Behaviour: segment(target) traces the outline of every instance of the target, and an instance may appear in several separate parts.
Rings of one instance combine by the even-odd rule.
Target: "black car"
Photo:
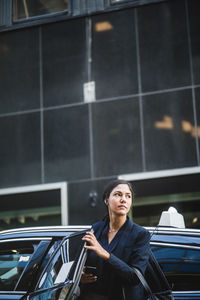
[[[85,233],[86,227],[66,227],[27,228],[18,230],[10,230],[1,232],[0,237],[0,299],[7,299],[12,300],[16,299],[45,300],[51,299],[52,300],[76,299],[76,296],[79,292],[79,283],[82,271],[86,258],[86,253],[82,239]]]
[[[86,253],[82,239],[84,232],[90,228],[86,226],[66,226],[59,227],[27,228],[17,230],[2,231],[0,234],[0,299],[7,299],[11,300],[15,299],[44,300],[69,300],[76,299],[79,292],[79,283],[83,266],[84,266],[86,258]],[[147,228],[151,234],[151,248],[166,276],[172,289],[175,299],[200,299],[200,230],[179,229],[168,227],[157,227],[155,228]]]

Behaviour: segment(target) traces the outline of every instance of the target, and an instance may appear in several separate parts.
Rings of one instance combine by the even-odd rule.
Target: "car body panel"
[[[25,300],[26,298],[26,293],[20,292],[22,293],[14,292],[6,292],[8,293],[4,292],[0,292],[0,300],[17,300],[21,299]]]
[[[56,227],[28,228],[0,232],[0,252],[4,245],[17,245],[23,242],[34,243],[34,252],[25,267],[17,283],[14,291],[0,291],[0,300],[7,299],[12,300],[16,299],[27,300],[71,300],[73,295],[78,294],[81,273],[86,259],[86,251],[83,247],[83,243],[81,237],[90,226],[60,226]],[[188,229],[167,228],[163,227],[147,228],[151,234],[151,247],[160,265],[168,279],[173,291],[174,298],[180,300],[187,300],[200,299],[200,293],[198,285],[200,281],[200,230]],[[56,278],[63,278],[60,282],[55,281],[51,274],[52,270],[57,271],[57,264],[60,268]],[[189,280],[184,280],[188,274],[193,274],[190,280],[196,289],[194,290],[190,288]],[[75,256],[76,250],[78,254],[75,260],[73,258],[71,263],[67,260],[69,255]],[[64,278],[62,269],[69,268],[69,272]],[[187,282],[182,289],[178,289],[182,282]],[[4,266],[2,261],[0,269]],[[12,268],[10,261],[8,267]],[[75,252],[69,252],[75,248]]]
[[[173,295],[175,299],[180,300],[199,300],[200,298],[200,291],[193,291],[189,292],[190,291],[186,292],[173,292]]]

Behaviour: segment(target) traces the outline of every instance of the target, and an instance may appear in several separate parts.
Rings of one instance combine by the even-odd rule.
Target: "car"
[[[25,228],[0,232],[0,299],[7,299],[12,300],[16,299],[39,300],[54,300],[75,299],[79,291],[79,283],[82,271],[86,258],[86,252],[82,238],[85,233],[89,228],[88,226],[57,226],[59,227]]]
[[[90,230],[90,226],[59,226],[55,227],[47,227],[25,228],[0,232],[0,299],[45,300],[75,300],[79,293],[79,284],[83,267],[85,264],[87,253],[82,238],[86,231]],[[151,235],[151,249],[165,274],[172,289],[174,298],[185,300],[200,299],[200,230],[196,229],[177,228],[163,224],[161,226],[153,227],[146,227],[149,231]],[[151,278],[147,278],[150,285],[151,283]],[[176,220],[178,220],[177,215],[174,215]]]

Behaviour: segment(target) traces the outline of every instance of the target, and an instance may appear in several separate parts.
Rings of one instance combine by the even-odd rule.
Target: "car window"
[[[45,271],[38,285],[39,289],[44,289],[49,288],[57,284],[64,282],[67,278],[71,279],[77,263],[77,260],[80,254],[80,252],[83,246],[82,235],[76,235],[76,236],[68,238],[62,245],[62,246],[57,252]]]
[[[32,254],[37,246],[38,243],[35,244],[30,242],[26,243],[22,242],[9,242],[5,243],[1,243],[0,246],[0,290],[3,291],[7,290],[8,291],[14,290],[17,283],[24,269],[29,261]]]
[[[160,247],[152,246],[152,250],[154,254],[166,276],[170,285],[174,291],[184,291],[199,290],[200,274],[200,249],[184,248],[178,247]]]

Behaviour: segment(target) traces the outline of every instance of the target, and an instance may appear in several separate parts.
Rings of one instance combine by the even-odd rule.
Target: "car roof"
[[[155,227],[144,227],[148,230],[153,233],[157,233],[155,232],[166,234],[174,234],[187,235],[191,235],[200,236],[200,229],[188,228],[180,228],[165,226],[157,226]]]
[[[0,231],[0,241],[19,239],[25,238],[28,239],[33,239],[56,238],[60,238],[60,239],[71,236],[71,235],[85,231],[90,229],[92,227],[89,225],[72,225],[70,226],[51,226],[33,227],[29,227],[13,229],[8,230]],[[156,227],[144,227],[149,231],[151,235],[151,244],[155,242],[160,243],[182,245],[195,246],[200,247],[200,229],[191,229],[168,227],[158,226]]]
[[[0,231],[0,240],[1,240],[24,237],[42,237],[66,237],[72,235],[72,234],[84,231],[90,229],[91,226],[87,226],[82,225],[84,226],[51,226],[37,227],[33,227],[19,228]]]
[[[159,227],[145,227],[150,231],[151,235],[151,245],[157,245],[160,243],[161,245],[165,244],[165,246],[173,246],[177,247],[182,246],[190,248],[195,248],[199,249],[200,245],[200,230],[198,229],[189,229],[181,228],[167,227],[163,227],[157,226]]]

